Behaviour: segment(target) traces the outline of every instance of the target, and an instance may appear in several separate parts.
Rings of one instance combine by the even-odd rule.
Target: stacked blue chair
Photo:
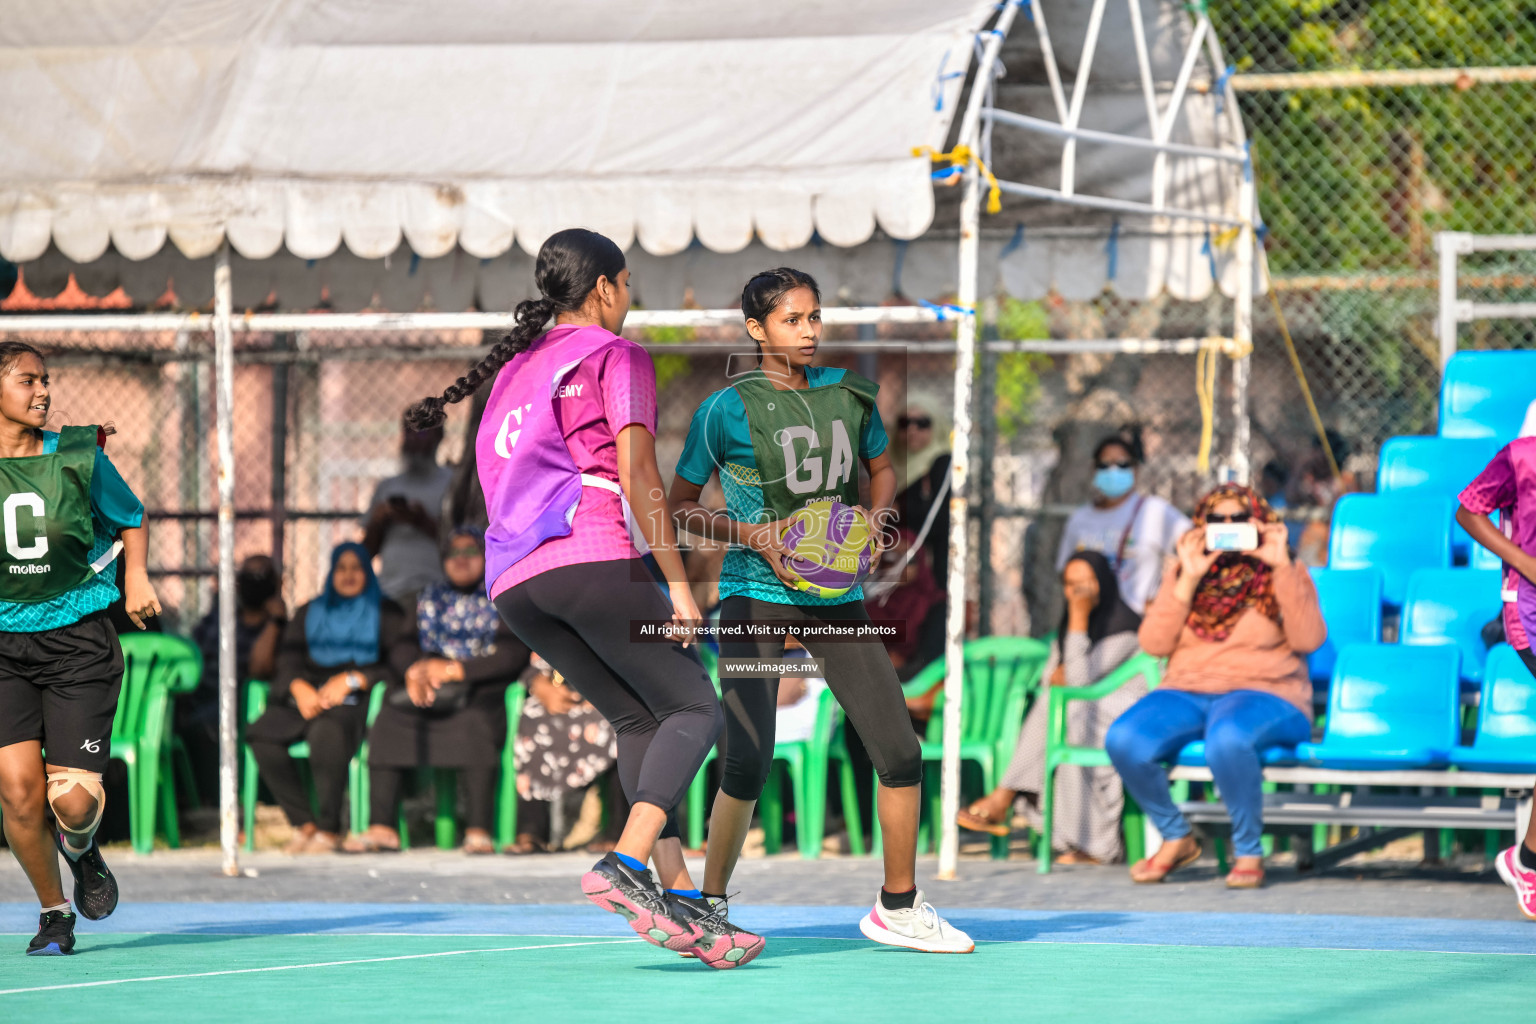
[[[1347,494],[1340,498],[1334,508],[1329,547],[1329,567],[1339,569],[1379,568],[1383,577],[1383,601],[1397,608],[1405,601],[1409,577],[1416,569],[1452,567],[1451,525],[1457,503],[1454,498],[1360,494]]]
[[[1469,567],[1475,569],[1502,569],[1502,560],[1481,544],[1473,542],[1469,560]],[[1491,514],[1490,518],[1497,527],[1500,521],[1500,514],[1496,511]]]
[[[1536,773],[1536,680],[1513,648],[1502,643],[1489,654],[1483,678],[1477,732],[1473,745],[1453,748],[1450,760],[1455,767],[1474,771]]]
[[[1491,437],[1475,438],[1426,436],[1395,437],[1383,445],[1380,452],[1377,479],[1377,494],[1388,494],[1455,497],[1497,453],[1500,444]]]
[[[1460,352],[1450,360],[1443,373],[1440,403],[1440,436],[1450,438],[1489,438],[1502,445],[1516,437],[1530,403],[1536,399],[1536,351]]]
[[[1330,688],[1325,733],[1321,742],[1298,745],[1296,758],[1309,766],[1347,770],[1375,770],[1444,767],[1460,739],[1459,695],[1459,649],[1453,646],[1411,647],[1402,645],[1352,644],[1340,651]]]
[[[1325,568],[1309,570],[1318,595],[1321,609],[1327,628],[1327,641],[1309,657],[1309,674],[1315,686],[1326,690],[1340,650],[1351,643],[1377,643],[1381,641],[1383,580],[1381,572],[1373,567],[1352,569]]]
[[[1457,497],[1498,451],[1499,443],[1491,438],[1429,437],[1395,437],[1384,444],[1380,452],[1376,493],[1402,496]],[[1468,561],[1474,544],[1465,529],[1452,521],[1452,557],[1461,565]]]
[[[1458,647],[1461,653],[1460,671],[1463,679],[1474,684],[1482,682],[1487,652],[1481,633],[1483,626],[1502,612],[1501,575],[1497,570],[1455,568],[1418,570],[1411,577],[1401,619],[1400,642],[1407,645],[1422,646],[1450,644]]]

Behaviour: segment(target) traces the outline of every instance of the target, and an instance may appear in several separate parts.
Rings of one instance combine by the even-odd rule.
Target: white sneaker
[[[924,894],[918,890],[912,909],[891,910],[882,906],[878,897],[872,910],[860,921],[860,931],[868,938],[879,943],[930,953],[971,953],[975,947],[970,937],[944,920],[932,906],[924,901]]]

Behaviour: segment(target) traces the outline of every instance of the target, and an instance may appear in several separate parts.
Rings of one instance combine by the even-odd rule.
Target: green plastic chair
[[[508,735],[502,753],[502,774],[498,786],[496,840],[500,847],[511,843],[516,824],[516,794],[513,764],[515,737],[526,693],[521,683],[514,683],[507,689]],[[434,815],[434,841],[438,849],[451,850],[457,845],[458,835],[456,770],[449,768],[424,768],[423,773],[430,773],[436,804]],[[357,774],[352,784],[358,797],[352,801],[352,830],[359,833],[367,829],[370,786],[367,752],[368,746],[366,740],[354,764]],[[410,849],[408,822],[402,805],[397,823],[401,851]],[[377,716],[378,707],[370,705],[369,726]],[[378,705],[384,698],[375,696],[372,705]]]
[[[508,724],[507,738],[502,752],[502,770],[498,788],[497,829],[495,838],[499,849],[505,849],[515,842],[517,819],[517,800],[515,754],[515,742],[527,693],[525,686],[519,682],[508,687],[505,695]]]
[[[1014,750],[1030,699],[1037,691],[1050,648],[1045,640],[1025,637],[992,636],[966,642],[963,649],[964,662],[960,760],[975,764],[981,772],[985,792],[996,786]],[[921,750],[925,766],[936,766],[943,758],[944,701],[942,689],[935,699],[933,712]],[[907,697],[920,696],[946,677],[943,658],[936,660],[902,687]],[[942,812],[940,787],[928,781],[929,826],[919,830],[918,850],[926,850],[930,833],[937,834]],[[991,850],[994,859],[1007,859],[1008,838],[992,837]],[[878,814],[872,823],[874,852],[882,850]]]
[[[242,739],[243,762],[242,805],[246,850],[254,849],[256,799],[259,782],[258,768],[248,743]],[[367,784],[365,764],[367,746],[366,733],[363,745],[349,763],[349,797],[352,825],[356,831],[361,820],[366,828]],[[253,679],[247,684],[244,723],[247,727],[265,712],[270,690],[270,683]],[[383,702],[385,686],[379,681],[371,688],[367,724],[370,728]],[[291,757],[307,761],[309,754],[308,742],[300,741],[287,748]]]
[[[1111,765],[1107,752],[1101,748],[1070,746],[1067,741],[1067,709],[1069,701],[1102,699],[1141,674],[1146,677],[1149,691],[1160,684],[1165,662],[1146,653],[1141,653],[1128,660],[1103,679],[1085,687],[1050,687],[1049,694],[1045,771],[1041,801],[1042,831],[1037,843],[1038,872],[1043,874],[1051,871],[1054,804],[1054,777],[1057,769],[1067,765],[1086,768],[1107,767]],[[1145,837],[1143,813],[1127,792],[1122,820],[1128,861],[1134,863],[1144,856]]]
[[[156,801],[160,800],[159,773],[169,705],[169,694],[164,680],[155,672],[153,658],[128,657],[125,651],[123,678],[114,717],[110,741],[110,757],[125,763],[129,793],[130,837],[135,853],[152,853],[155,830]],[[174,818],[174,792],[171,792],[167,822]]]
[[[194,691],[200,683],[203,661],[201,651],[189,640],[173,634],[142,632],[121,635],[119,639],[125,662],[125,689],[130,676],[139,675],[164,686],[167,694],[162,713],[164,717],[153,766],[141,759],[149,753],[143,749],[136,757],[142,786],[139,801],[131,800],[130,831],[132,835],[132,811],[146,816],[147,840],[152,846],[157,824],[162,829],[171,848],[179,848],[179,819],[177,811],[177,781],[196,803],[196,784],[185,747],[173,729],[175,696]],[[152,737],[155,732],[141,727],[141,737]]]

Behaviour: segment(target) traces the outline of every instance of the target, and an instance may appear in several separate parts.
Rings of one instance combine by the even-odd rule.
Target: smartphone
[[[1244,552],[1256,550],[1259,546],[1257,527],[1252,523],[1212,523],[1205,526],[1205,542],[1206,550],[1212,552]]]

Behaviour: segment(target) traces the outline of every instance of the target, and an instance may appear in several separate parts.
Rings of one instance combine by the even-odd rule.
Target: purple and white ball
[[[790,555],[785,564],[797,579],[796,588],[818,597],[831,598],[843,596],[870,574],[873,548],[870,525],[857,510],[841,502],[828,500],[810,503],[792,514],[782,539]]]

